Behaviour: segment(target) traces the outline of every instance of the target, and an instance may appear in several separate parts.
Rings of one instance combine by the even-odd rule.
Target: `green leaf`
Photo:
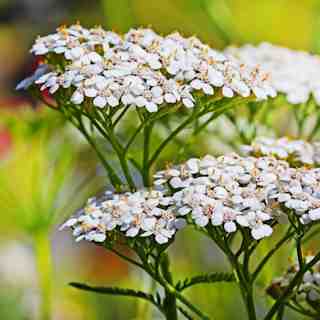
[[[235,277],[232,273],[228,273],[218,272],[219,273],[200,274],[202,275],[195,276],[191,278],[188,278],[183,281],[179,281],[176,286],[176,290],[182,291],[194,285],[201,284],[206,284],[218,282],[233,282],[235,281]]]
[[[155,299],[153,295],[144,292],[131,289],[115,287],[101,287],[99,286],[95,287],[80,283],[73,282],[68,284],[73,287],[81,290],[103,294],[119,296],[124,296],[138,298],[146,300],[150,302],[155,306],[162,312],[163,311],[161,306],[159,302]]]

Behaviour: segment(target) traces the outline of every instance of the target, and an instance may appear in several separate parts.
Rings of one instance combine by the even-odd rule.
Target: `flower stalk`
[[[52,290],[53,278],[52,266],[51,247],[50,240],[48,237],[48,233],[40,231],[35,233],[33,240],[35,252],[36,261],[37,269],[39,277],[39,286],[41,295],[40,298],[40,307],[39,320],[52,320],[52,297],[53,299]]]

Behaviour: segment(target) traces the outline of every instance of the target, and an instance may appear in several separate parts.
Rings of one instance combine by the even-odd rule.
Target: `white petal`
[[[152,60],[148,60],[148,63],[151,68],[155,70],[159,69],[163,66],[162,65],[159,60],[151,59]]]
[[[88,235],[89,240],[88,238],[88,240],[96,242],[104,242],[106,239],[106,235],[103,233],[94,233],[90,235]]]
[[[125,105],[129,105],[134,103],[134,97],[132,95],[128,94],[127,95],[123,95],[121,99],[121,102]]]
[[[160,244],[163,244],[168,242],[168,238],[164,236],[161,234],[157,234],[155,237],[156,242]]]
[[[116,97],[112,96],[108,96],[110,97],[107,97],[107,101],[110,106],[113,107],[117,106],[119,105],[119,101]]]
[[[228,86],[223,86],[222,91],[223,96],[226,97],[230,98],[234,96],[234,94],[231,88],[227,87]]]
[[[171,179],[169,183],[170,183],[171,186],[175,189],[183,187],[183,183],[181,179],[182,178],[176,177],[175,177]]]
[[[181,219],[176,219],[174,223],[175,228],[179,230],[183,229],[187,224],[185,220],[186,219],[183,219],[179,218]]]
[[[76,223],[77,225],[78,219],[74,218],[72,218],[68,220],[59,228],[59,230],[63,230],[64,228],[68,228],[74,226]]]
[[[267,225],[261,225],[257,227],[252,229],[251,232],[252,235],[254,239],[258,240],[271,235],[273,231],[271,227]]]
[[[75,91],[72,96],[71,99],[71,101],[75,104],[80,104],[84,101],[84,97],[83,94],[78,91]]]
[[[146,108],[149,112],[153,113],[151,112],[156,112],[158,111],[158,107],[155,103],[151,102],[149,102],[146,104]]]
[[[165,94],[164,98],[167,103],[176,103],[177,99],[176,98],[173,94],[168,93],[166,94]]]
[[[106,98],[101,96],[97,96],[93,101],[93,103],[96,107],[101,108],[105,107],[107,103],[107,102]]]
[[[196,79],[192,81],[190,85],[191,85],[191,87],[197,90],[203,89],[202,88],[204,84],[201,80],[197,79]]]
[[[59,88],[59,85],[58,84],[54,84],[52,87],[51,86],[49,90],[50,94],[54,94]]]
[[[245,215],[238,215],[236,218],[237,223],[242,226],[248,227],[249,225],[248,217]]]
[[[207,84],[204,84],[202,87],[203,92],[207,95],[213,95],[214,93],[214,89],[212,88],[213,87]]]
[[[228,223],[227,221],[224,225],[224,228],[226,232],[231,233],[236,231],[237,230],[236,225],[234,222],[230,221]]]
[[[103,61],[102,60],[102,58],[98,53],[94,52],[90,52],[88,55],[88,56],[91,61],[91,62],[95,63]]]
[[[66,51],[66,47],[60,46],[61,47],[56,47],[54,50],[55,53],[60,54],[65,52]]]
[[[182,98],[183,105],[184,103],[185,107],[190,108],[194,107],[194,104],[192,100],[190,99],[184,98],[183,100]]]
[[[314,221],[319,220],[320,220],[320,208],[316,208],[318,209],[314,209],[309,211],[309,215],[310,219]]]
[[[213,85],[217,87],[221,87],[222,86],[224,82],[224,78],[222,73],[212,68],[209,68],[208,71],[208,76],[209,82]]]
[[[223,221],[223,214],[222,210],[215,210],[212,216],[211,221],[212,225],[217,226],[218,226],[222,225]]]
[[[92,88],[88,88],[84,90],[85,96],[90,97],[96,97],[98,92],[97,91],[96,89]]]
[[[139,228],[133,227],[131,227],[131,228],[127,230],[126,235],[126,236],[131,237],[135,237],[139,232]]]
[[[136,100],[134,100],[135,104],[139,107],[143,107],[146,106],[147,102],[147,101],[144,97],[140,96],[134,99]]]
[[[189,159],[186,163],[191,172],[191,173],[195,173],[199,172],[199,170],[200,160],[196,158],[193,158]]]
[[[207,225],[209,221],[209,218],[206,216],[203,215],[198,217],[195,220],[195,222],[198,226],[203,227]]]
[[[190,214],[191,209],[188,207],[183,207],[178,210],[178,214],[182,216],[187,215],[189,212]]]
[[[148,231],[154,228],[155,225],[157,221],[157,218],[153,217],[147,217],[149,218],[144,218],[142,222],[141,226],[144,231]]]
[[[160,86],[156,86],[151,89],[151,94],[152,92],[153,97],[158,97],[162,96],[163,92],[163,90]]]

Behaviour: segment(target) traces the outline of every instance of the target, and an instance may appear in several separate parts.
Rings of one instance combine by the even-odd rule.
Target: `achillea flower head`
[[[317,262],[311,269],[305,273],[301,283],[298,288],[295,292],[295,295],[291,298],[301,303],[305,302],[312,306],[317,306],[319,313],[320,301],[320,262]],[[299,270],[299,265],[300,264],[296,263],[288,269],[282,276],[273,280],[271,286],[266,290],[273,298],[277,299],[279,296],[286,288]],[[306,264],[314,258],[311,254],[305,257]]]
[[[155,185],[163,191],[172,195],[173,202],[179,215],[191,215],[192,219],[196,225],[203,227],[210,223],[214,226],[223,226],[227,233],[235,232],[241,226],[250,229],[252,237],[257,240],[271,235],[274,222],[286,220],[283,209],[292,211],[302,223],[306,224],[320,219],[320,196],[319,192],[320,170],[303,168],[299,169],[291,168],[287,162],[270,157],[255,158],[251,157],[244,157],[234,154],[217,157],[207,156],[201,159],[190,159],[186,163],[168,168],[155,174]]]
[[[259,65],[262,71],[268,73],[271,84],[276,91],[285,95],[288,102],[292,104],[298,104],[307,102],[312,96],[317,104],[320,105],[320,57],[306,52],[293,50],[268,43],[262,43],[257,46],[248,45],[238,48],[234,47],[230,47],[225,50],[225,54],[232,59],[232,57],[250,66]]]
[[[115,231],[119,232],[125,237],[153,237],[157,243],[162,244],[168,242],[175,234],[178,229],[184,227],[184,220],[178,218],[170,208],[171,198],[164,196],[160,191],[138,191],[134,193],[129,193],[117,194],[107,191],[102,197],[89,199],[86,205],[76,217],[72,217],[64,223],[60,229],[71,227],[73,228],[73,235],[77,241],[84,240],[98,242],[105,242],[107,233]]]
[[[286,137],[279,138],[279,139],[263,137],[259,137],[253,141],[251,145],[243,145],[241,148],[245,155],[260,156],[273,156],[279,159],[285,160],[297,166],[307,165],[310,166],[314,166],[320,164],[320,147],[319,142],[309,142],[302,140],[292,140]]]
[[[236,95],[246,97],[253,95],[260,99],[264,99],[275,94],[264,74],[257,68],[248,68],[234,60],[230,60],[222,53],[212,49],[194,37],[186,38],[177,33],[162,37],[150,29],[132,29],[123,36],[98,28],[86,29],[77,24],[69,27],[58,28],[56,33],[37,39],[31,50],[35,55],[44,56],[51,68],[50,72],[37,79],[35,83],[41,86],[41,90],[48,89],[51,94],[62,88],[72,88],[71,102],[75,104],[81,104],[85,99],[89,99],[96,107],[101,108],[108,106],[131,105],[145,108],[150,112],[156,112],[161,105],[181,103],[188,108],[194,107],[195,102],[194,91],[210,97],[215,94],[216,89],[220,89],[223,96],[231,98]],[[58,65],[54,65],[53,61],[58,61]]]

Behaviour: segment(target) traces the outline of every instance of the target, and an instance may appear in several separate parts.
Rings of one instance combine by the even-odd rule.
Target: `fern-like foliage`
[[[90,286],[85,284],[73,282],[68,284],[73,287],[81,290],[103,294],[119,296],[133,297],[143,299],[150,302],[151,303],[155,306],[163,313],[163,309],[161,304],[160,297],[154,297],[152,294],[146,293],[142,291],[132,289],[115,287],[110,287]]]
[[[234,274],[232,273],[216,272],[218,273],[211,273],[198,275],[191,278],[186,278],[185,280],[181,281],[180,281],[176,284],[176,288],[178,291],[182,291],[194,285],[201,284],[206,284],[218,282],[232,282],[236,280]]]

